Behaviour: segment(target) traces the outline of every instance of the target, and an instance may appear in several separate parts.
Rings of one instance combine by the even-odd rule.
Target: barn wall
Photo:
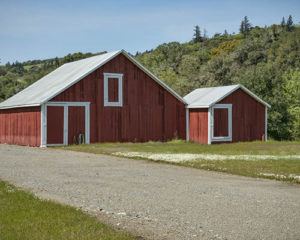
[[[177,99],[152,79],[124,56],[121,54],[87,76],[82,80],[52,99],[51,101],[80,101],[91,102],[90,111],[91,116],[90,129],[91,127],[90,138],[91,142],[137,141],[142,142],[151,140],[156,141],[162,141],[172,139],[176,137],[185,139],[185,105]],[[123,73],[123,107],[104,107],[103,95],[104,91],[103,72],[114,73]]]
[[[41,120],[40,111],[40,107],[25,107],[27,108],[22,108],[8,109],[0,110],[0,143],[12,144],[34,146],[40,146],[41,139],[40,132],[40,126]]]
[[[265,129],[265,106],[261,103],[257,101],[252,97],[239,88],[238,90],[234,92],[218,103],[223,104],[232,104],[232,139],[233,142],[245,141],[262,140],[264,139]]]
[[[189,124],[190,128],[189,131],[189,135],[190,141],[206,144],[208,143],[208,109],[199,108],[197,109],[189,109]]]

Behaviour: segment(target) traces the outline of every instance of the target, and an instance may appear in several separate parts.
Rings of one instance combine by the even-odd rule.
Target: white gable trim
[[[270,108],[271,106],[260,98],[255,94],[245,87],[242,85],[240,84],[238,85],[233,89],[226,94],[221,97],[217,100],[215,101],[211,104],[209,105],[211,106],[222,100],[233,93],[234,92],[239,89],[241,89],[247,93],[249,95],[259,102],[266,106]]]
[[[225,98],[230,95],[234,92],[239,89],[241,89],[256,100],[257,101],[261,103],[267,107],[271,108],[271,106],[260,98],[255,94],[245,87],[242,85],[240,84],[238,85],[230,91],[225,94],[213,102],[208,105],[193,105],[193,103],[190,104],[186,107],[189,108],[207,108],[211,107],[215,104],[219,102]]]

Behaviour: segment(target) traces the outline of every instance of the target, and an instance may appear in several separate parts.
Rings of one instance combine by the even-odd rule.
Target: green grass
[[[233,155],[272,155],[277,156],[296,155],[300,155],[300,142],[291,142],[285,141],[281,142],[277,141],[261,142],[250,142],[226,144],[204,145],[193,143],[189,143],[178,140],[163,143],[159,142],[135,143],[105,143],[86,145],[75,145],[62,147],[62,149],[84,152],[99,154],[106,154],[111,155],[117,152],[140,152],[163,153],[187,153],[210,154]],[[254,177],[274,179],[293,182],[299,182],[299,180],[293,178],[292,175],[300,176],[300,160],[294,159],[266,160],[246,160],[242,159],[230,160],[198,160],[187,162],[175,163],[178,165],[190,167],[207,170],[219,171],[238,175]],[[263,174],[274,174],[272,175],[261,175]],[[142,158],[134,158],[138,160]]]
[[[134,238],[128,234],[123,232],[117,231],[106,225],[100,222],[94,217],[88,215],[72,207],[62,205],[49,201],[41,200],[31,194],[17,188],[5,182],[0,181],[0,239],[7,240],[42,240],[40,239],[47,240],[61,239],[68,240],[77,240],[81,239],[88,240],[129,240]]]
[[[238,155],[247,154],[268,155],[296,155],[300,154],[300,142],[280,142],[276,141],[262,142],[249,142],[225,144],[203,145],[195,143],[188,143],[184,141],[178,140],[163,143],[159,142],[135,143],[102,143],[86,145],[72,145],[62,148],[69,150],[84,152],[94,153],[99,154],[109,154],[115,152],[127,152],[131,151],[140,152],[167,153],[200,153],[215,154]]]

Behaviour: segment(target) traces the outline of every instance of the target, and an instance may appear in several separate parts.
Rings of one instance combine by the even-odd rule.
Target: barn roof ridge
[[[184,99],[188,104],[187,108],[208,108],[220,101],[238,89],[242,89],[244,91],[259,102],[268,107],[272,107],[244,86],[241,84],[236,84],[234,85],[212,87],[198,88],[194,90],[185,96],[184,95]]]
[[[47,102],[62,92],[69,88],[100,67],[122,53],[124,55],[132,62],[155,81],[169,92],[176,98],[184,103],[186,103],[183,98],[161,80],[148,70],[128,53],[124,49],[111,52],[105,53],[72,62],[66,63],[54,70],[16,94],[0,103],[0,109],[5,109],[23,107],[41,106],[43,104]]]

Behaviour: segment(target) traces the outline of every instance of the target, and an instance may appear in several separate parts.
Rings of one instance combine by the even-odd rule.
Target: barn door
[[[232,141],[232,105],[230,104],[217,104],[212,107],[212,141]]]
[[[42,120],[42,133],[41,131],[42,146],[60,145],[64,145],[80,143],[90,144],[90,102],[48,102],[41,108]]]
[[[47,106],[47,143],[48,145],[55,144],[63,144],[64,142],[64,107],[62,106]]]
[[[85,107],[83,106],[69,106],[68,109],[68,144],[73,144],[84,143],[86,134],[85,131]]]

